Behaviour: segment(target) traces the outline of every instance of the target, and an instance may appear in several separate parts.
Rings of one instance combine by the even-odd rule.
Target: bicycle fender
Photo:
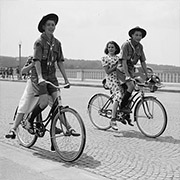
[[[145,96],[144,99],[149,98],[157,99],[157,97],[153,96]]]

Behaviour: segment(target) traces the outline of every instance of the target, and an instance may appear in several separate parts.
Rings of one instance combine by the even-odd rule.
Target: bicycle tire
[[[110,127],[111,129],[110,122],[112,111],[112,100],[110,103],[110,107],[109,105],[107,110],[106,108],[104,112],[101,111],[103,106],[104,106],[107,101],[109,100],[110,96],[105,94],[99,93],[97,93],[89,100],[88,105],[88,114],[91,121],[93,125],[97,128],[101,130],[108,130]]]
[[[38,137],[35,135],[31,135],[24,126],[25,126],[26,120],[26,119],[28,116],[29,115],[25,114],[23,119],[19,125],[16,131],[17,139],[18,139],[18,143],[24,147],[29,148],[33,146],[36,142]],[[13,121],[15,121],[15,119],[17,115],[18,106],[15,111],[14,118],[13,116]]]
[[[85,146],[86,140],[86,133],[84,124],[82,119],[78,113],[78,112],[73,109],[69,107],[67,107],[60,110],[60,113],[58,112],[55,116],[52,123],[51,132],[51,139],[57,154],[59,155],[60,159],[66,162],[71,162],[75,161],[80,157],[83,152]],[[68,130],[67,129],[63,124],[61,119],[60,121],[61,115],[63,115],[63,116],[73,129],[81,135],[79,136],[73,136],[70,134],[68,134]],[[56,134],[56,130],[57,128],[61,129],[62,132],[60,134]]]
[[[148,137],[153,138],[159,137],[165,130],[167,126],[167,114],[165,109],[161,102],[159,100],[152,96],[148,96],[143,98],[143,101],[141,100],[140,99],[136,105],[134,113],[134,119],[136,122],[138,127],[142,134],[143,134]],[[149,112],[148,110],[149,108]]]

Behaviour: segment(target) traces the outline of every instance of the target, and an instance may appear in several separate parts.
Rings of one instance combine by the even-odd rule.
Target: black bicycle
[[[150,90],[152,92],[157,91],[158,87],[151,83],[152,84],[141,83],[136,80],[135,81],[136,87],[136,91],[129,100],[128,105],[132,111],[133,107],[134,109],[134,122],[136,122],[139,129],[142,133],[143,134],[148,137],[155,138],[159,136],[165,131],[167,124],[167,114],[165,109],[162,103],[154,96],[146,96],[145,93],[146,90]],[[101,93],[96,93],[98,94],[93,95],[89,101],[88,104],[88,112],[90,119],[94,126],[101,130],[106,130],[110,128],[111,128],[110,123],[111,116],[112,112],[112,107],[114,95],[109,96],[109,95]],[[119,104],[117,111],[116,119],[119,121],[123,119],[126,119],[127,114],[123,112],[121,112]]]
[[[53,146],[55,150],[59,156],[63,161],[70,162],[77,160],[81,155],[84,149],[86,140],[86,134],[85,127],[83,121],[81,117],[76,110],[73,109],[68,106],[63,107],[65,106],[60,105],[60,92],[57,98],[53,104],[46,118],[43,121],[42,114],[39,114],[35,119],[33,124],[34,128],[35,134],[33,135],[28,132],[27,123],[28,118],[30,117],[31,113],[25,115],[18,128],[16,132],[19,143],[21,145],[28,148],[32,147],[36,142],[38,138],[40,138],[44,137],[46,131],[50,133],[50,139]],[[63,87],[57,86],[56,86],[50,82],[46,81],[46,83],[50,84],[56,88],[59,89],[67,87],[65,86],[67,85],[61,86]],[[13,119],[14,120],[15,120],[17,112],[17,108]],[[73,131],[77,132],[76,136],[73,135]],[[49,129],[48,126],[49,122],[50,124]]]

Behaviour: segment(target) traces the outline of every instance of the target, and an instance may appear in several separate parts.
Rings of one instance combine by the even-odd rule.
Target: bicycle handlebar
[[[150,82],[148,81],[142,82],[138,82],[138,79],[134,78],[130,78],[132,79],[128,79],[135,82],[138,86],[143,87],[149,88]],[[163,87],[163,84],[159,84],[155,83],[155,85],[159,88]]]
[[[69,88],[70,86],[70,84],[69,83],[59,86],[54,85],[54,84],[49,81],[43,81],[48,84],[49,84],[58,89]]]

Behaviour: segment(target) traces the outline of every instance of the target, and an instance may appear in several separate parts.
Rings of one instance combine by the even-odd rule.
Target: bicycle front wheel
[[[109,100],[110,98],[111,97],[105,94],[99,93],[97,94],[95,94],[90,100],[88,104],[88,111],[89,117],[94,126],[98,128],[98,129],[105,130],[109,129],[111,126],[110,127],[110,122],[112,111],[112,100]]]
[[[144,97],[144,99],[139,101],[136,106],[134,114],[134,117],[138,127],[143,134],[148,137],[155,138],[159,136],[165,131],[167,124],[167,114],[165,109],[161,102],[154,97],[148,96],[150,97]]]
[[[26,114],[25,114],[23,119],[17,129],[16,132],[17,137],[19,144],[23,146],[24,147],[29,148],[33,146],[37,140],[37,136],[35,135],[30,134],[27,130],[26,125],[28,115]],[[14,121],[17,115],[17,108],[14,115],[14,119],[13,117]]]
[[[76,160],[80,157],[83,152],[85,146],[86,138],[86,133],[84,124],[80,116],[74,109],[67,107],[60,110],[61,112],[56,114],[56,115],[53,120],[51,130],[51,136],[54,147],[57,153],[62,160],[68,162],[72,162]],[[76,134],[77,135],[73,135],[69,129],[74,130],[75,130]],[[60,129],[59,133],[56,132],[57,129]]]

